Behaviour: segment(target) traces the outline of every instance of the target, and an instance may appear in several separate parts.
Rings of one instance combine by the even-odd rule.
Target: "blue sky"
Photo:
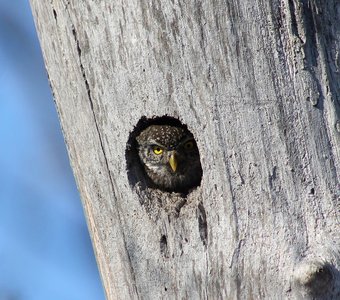
[[[11,1],[0,0],[0,300],[18,299],[31,300],[68,300],[104,299],[104,296],[79,196],[69,163],[56,111],[49,87],[46,73],[28,1],[20,0]]]

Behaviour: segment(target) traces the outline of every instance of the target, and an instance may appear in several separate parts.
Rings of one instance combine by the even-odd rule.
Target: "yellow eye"
[[[194,145],[194,142],[193,141],[189,141],[184,144],[184,148],[187,150],[189,150],[193,149]]]
[[[154,146],[153,148],[153,152],[157,155],[159,155],[163,153],[163,149],[162,148],[158,146]]]

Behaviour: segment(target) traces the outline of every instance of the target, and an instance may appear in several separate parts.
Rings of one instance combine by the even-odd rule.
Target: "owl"
[[[162,190],[170,192],[186,192],[190,189],[199,185],[202,177],[202,170],[200,162],[199,152],[193,136],[189,131],[181,127],[166,125],[150,125],[137,136],[138,153],[141,162],[147,175],[151,180],[155,186]]]

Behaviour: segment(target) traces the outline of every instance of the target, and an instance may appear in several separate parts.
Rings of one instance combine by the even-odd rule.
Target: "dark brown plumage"
[[[141,132],[137,138],[138,150],[140,160],[144,167],[146,173],[156,187],[166,191],[185,192],[194,187],[200,184],[202,173],[198,149],[192,134],[186,129],[179,127],[167,125],[151,125]]]

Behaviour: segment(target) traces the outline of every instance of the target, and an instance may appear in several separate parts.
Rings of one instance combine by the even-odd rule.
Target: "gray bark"
[[[84,207],[107,299],[310,299],[340,299],[340,146],[340,97],[339,82],[340,4],[339,0],[205,1],[150,0],[146,1],[30,1],[71,162]],[[165,115],[177,118],[195,135],[200,152],[203,171],[202,184],[186,197],[139,186],[139,175],[128,141],[132,142],[139,119]]]

